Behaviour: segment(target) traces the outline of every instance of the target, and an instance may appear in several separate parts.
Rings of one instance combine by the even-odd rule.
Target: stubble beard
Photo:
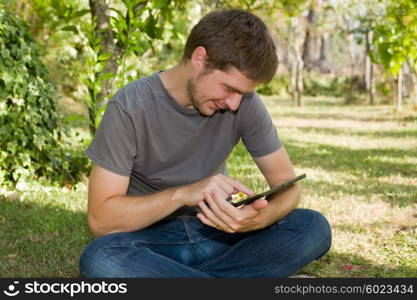
[[[214,114],[208,114],[203,111],[202,107],[202,103],[197,100],[197,92],[196,83],[192,80],[194,79],[188,79],[187,84],[187,96],[190,102],[194,108],[198,111],[200,115],[207,117],[209,117],[213,115]],[[199,78],[195,79],[198,80],[199,80]]]

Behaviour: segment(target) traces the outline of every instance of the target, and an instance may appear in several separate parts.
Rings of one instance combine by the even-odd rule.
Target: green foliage
[[[344,89],[342,95],[341,95],[344,99],[345,100],[345,104],[360,104],[365,102],[366,100],[366,87],[361,77],[359,76],[352,76],[346,80],[346,84],[344,85]]]
[[[415,16],[417,12],[417,2],[413,0],[398,0],[396,1],[389,1],[385,16],[379,20],[375,28],[374,41],[377,49],[372,58],[374,61],[382,64],[386,70],[396,76],[404,63],[408,60],[415,70],[417,69],[417,20]]]
[[[84,71],[78,75],[84,85],[81,100],[86,104],[89,114],[88,120],[91,133],[93,134],[101,120],[108,99],[116,89],[146,73],[144,67],[145,63],[143,56],[150,50],[155,53],[156,47],[165,41],[167,35],[176,39],[181,36],[184,26],[179,26],[184,22],[173,22],[183,19],[174,17],[174,10],[182,10],[185,4],[184,0],[155,0],[151,1],[135,0],[123,0],[111,3],[106,13],[110,17],[108,27],[98,30],[96,17],[91,18],[91,12],[80,6],[76,10],[71,6],[55,6],[55,15],[62,14],[68,16],[66,26],[61,29],[73,35],[76,45],[72,47],[77,54],[75,58],[83,62]],[[88,21],[80,24],[80,17],[88,13],[90,17]],[[109,48],[108,42],[110,34],[115,46]]]
[[[360,81],[357,77],[352,78],[345,76],[322,76],[311,76],[305,79],[304,84],[304,89],[305,95],[310,96],[316,96],[323,95],[321,96],[339,97],[343,97],[348,94],[353,90],[359,92],[364,92],[364,87],[360,85]]]
[[[289,16],[293,16],[301,14],[306,5],[310,1],[306,0],[300,0],[296,1],[292,0],[264,0],[260,1],[254,0],[220,0],[214,1],[206,0],[206,5],[210,6],[214,3],[214,8],[236,8],[236,7],[252,11],[257,10],[263,10],[265,13],[270,14],[276,9],[282,10],[285,14]]]
[[[392,89],[387,81],[382,81],[384,82],[379,82],[375,84],[375,89],[383,99],[388,101],[394,97],[392,94],[394,90],[394,88],[393,87]]]
[[[280,76],[276,75],[270,82],[266,84],[262,84],[257,88],[257,92],[260,94],[265,95],[287,95],[289,94],[290,86],[290,77],[288,76]]]
[[[77,179],[85,163],[80,157],[75,158],[61,149],[64,141],[62,122],[57,105],[56,90],[49,80],[47,71],[40,58],[41,51],[29,33],[27,25],[10,14],[0,9],[0,184],[6,184],[15,183],[21,180],[32,179],[44,176],[62,182],[66,179]]]
[[[304,95],[313,97],[317,96],[340,97],[352,98],[354,94],[356,96],[365,93],[365,89],[358,77],[340,76],[324,76],[322,75],[318,76],[315,74],[311,74],[304,78]],[[257,92],[263,95],[276,95],[285,96],[290,94],[290,80],[289,76],[276,76],[267,84],[263,84],[258,87]]]
[[[108,2],[106,14],[109,18],[108,27],[98,31],[96,25],[97,19],[92,18],[91,9],[88,1],[78,0],[32,0],[30,5],[14,0],[9,0],[8,5],[9,10],[17,12],[32,24],[31,31],[48,49],[48,53],[43,56],[53,79],[59,88],[59,93],[84,104],[88,111],[87,120],[92,134],[99,123],[107,101],[117,89],[129,82],[153,72],[170,67],[179,61],[188,31],[203,14],[216,7],[239,7],[250,10],[271,11],[277,8],[294,11],[303,6],[304,0],[296,4],[285,0],[275,1],[267,0],[261,1],[247,0],[225,1],[205,1],[198,3],[182,0],[121,0]],[[105,36],[110,33],[115,44],[113,48],[108,49]],[[117,64],[117,68],[111,67]]]

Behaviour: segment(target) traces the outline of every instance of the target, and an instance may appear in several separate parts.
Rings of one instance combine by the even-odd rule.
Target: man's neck
[[[191,105],[188,98],[187,93],[187,83],[189,76],[188,68],[187,64],[181,63],[172,68],[160,73],[159,75],[162,82],[164,86],[170,94],[177,102],[180,105],[184,107],[190,107]]]

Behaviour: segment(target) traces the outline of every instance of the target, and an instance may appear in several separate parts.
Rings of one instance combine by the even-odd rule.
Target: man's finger
[[[205,224],[206,225],[216,228],[220,227],[219,226],[215,224],[204,215],[204,213],[198,213],[197,216],[197,218],[199,218],[201,222]]]
[[[225,230],[229,229],[230,230],[231,228],[216,216],[213,212],[211,208],[209,208],[205,201],[200,201],[199,204],[198,204],[206,218],[210,220],[213,224],[217,225],[219,226],[213,226],[217,228],[219,227],[223,228]],[[211,197],[208,192],[207,194],[206,192],[205,197],[206,199],[210,199],[211,198]],[[210,200],[209,201],[209,206],[210,204]]]
[[[207,193],[210,195],[207,195],[206,199],[210,208],[216,217],[220,220],[230,228],[233,228],[229,225],[233,223],[233,215],[230,214],[230,210],[222,208],[226,206],[231,206],[232,209],[236,209],[226,201],[216,192],[215,191],[211,193]]]
[[[209,202],[210,207],[212,205],[217,205],[217,207],[221,210],[220,215],[221,216],[226,216],[222,218],[224,222],[228,224],[232,227],[234,223],[241,223],[242,221],[242,216],[245,220],[246,216],[245,212],[241,210],[241,208],[233,206],[230,202],[226,201],[225,200],[218,197],[218,194],[214,193],[212,197],[216,204],[210,204]],[[251,208],[250,210],[252,211],[255,209]],[[252,215],[252,212],[249,214]]]
[[[254,210],[259,210],[264,208],[268,205],[268,201],[264,199],[258,199],[252,203],[244,206],[244,209],[249,210],[247,209]]]
[[[225,176],[224,176],[227,183],[231,185],[232,187],[238,191],[245,193],[247,195],[252,195],[253,193],[254,192],[243,184],[238,181],[235,180],[229,177]]]

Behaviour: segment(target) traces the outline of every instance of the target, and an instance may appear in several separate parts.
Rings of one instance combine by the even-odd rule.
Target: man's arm
[[[96,236],[117,232],[127,232],[141,229],[168,215],[181,206],[180,201],[174,197],[175,193],[175,189],[170,189],[150,195],[142,196],[130,196],[126,195],[129,182],[129,177],[119,175],[109,171],[97,165],[93,165],[89,180],[88,201],[88,223],[91,230]]]
[[[296,175],[294,171],[289,157],[284,147],[282,147],[275,152],[260,158],[256,158],[255,161],[260,170],[271,187],[281,184],[290,179],[294,178]],[[269,202],[268,206],[264,209],[260,211],[260,218],[264,224],[262,226],[268,226],[285,216],[298,206],[301,199],[301,186],[299,183],[295,183],[294,185],[284,192],[273,197]]]
[[[205,194],[205,201],[201,201],[199,205],[202,211],[197,216],[201,221],[207,225],[218,228],[227,232],[239,232],[250,231],[260,229],[270,225],[288,214],[299,204],[301,196],[301,186],[297,183],[284,192],[273,197],[269,202],[264,199],[257,200],[251,204],[240,208],[236,208],[215,192]],[[282,147],[275,152],[265,156],[254,159],[270,186],[278,185],[296,176],[295,175],[291,162],[284,147]]]
[[[218,174],[191,184],[168,189],[158,192],[143,196],[132,196],[126,195],[129,183],[129,177],[116,174],[97,165],[94,165],[89,178],[88,207],[88,224],[93,233],[98,236],[116,232],[128,232],[142,229],[167,216],[182,206],[186,205],[191,206],[196,206],[198,202],[204,199],[204,193],[208,191],[215,191],[223,197],[226,198],[235,190],[241,191],[245,193],[252,193],[249,189],[240,183],[228,177]]]

